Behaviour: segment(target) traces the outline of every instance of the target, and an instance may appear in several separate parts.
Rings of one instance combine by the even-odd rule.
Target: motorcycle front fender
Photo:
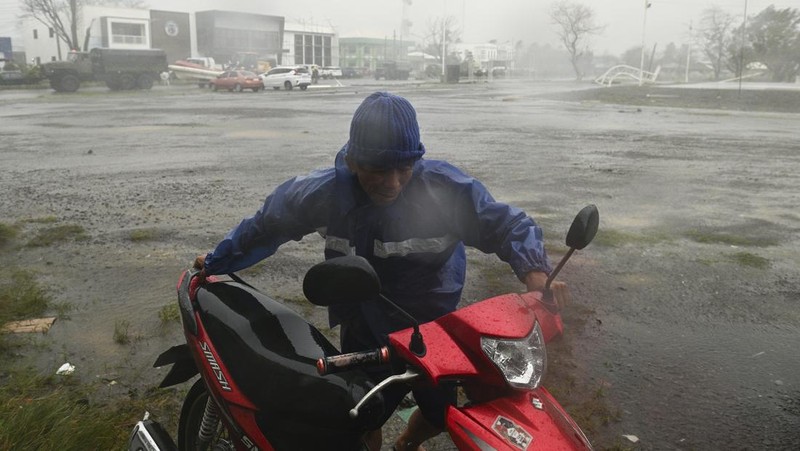
[[[460,450],[483,450],[490,449],[510,451],[521,450],[589,450],[593,449],[585,435],[546,389],[542,387],[532,391],[520,392],[488,402],[465,407],[452,406],[448,409],[446,421],[447,427],[453,441]]]

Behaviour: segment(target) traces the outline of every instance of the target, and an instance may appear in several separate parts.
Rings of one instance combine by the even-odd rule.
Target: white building
[[[285,23],[283,46],[283,65],[294,65],[339,66],[339,43],[337,34],[333,27],[314,24]]]
[[[95,6],[86,6],[81,9],[82,14],[78,21],[78,38],[81,46],[88,42],[87,48],[102,47],[132,49],[151,49],[151,15],[149,10]],[[27,60],[39,63],[51,61],[63,60],[72,49],[68,48],[65,42],[58,38],[54,30],[32,18],[28,18],[23,21],[23,39]]]

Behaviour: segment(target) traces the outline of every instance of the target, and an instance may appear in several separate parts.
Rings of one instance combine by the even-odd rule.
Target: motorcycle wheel
[[[207,403],[210,398],[202,379],[198,379],[188,392],[184,401],[179,422],[178,435],[178,449],[182,451],[210,450],[217,451],[234,451],[235,448],[231,442],[229,433],[218,417],[212,432],[210,442],[205,446],[201,446],[199,436]]]

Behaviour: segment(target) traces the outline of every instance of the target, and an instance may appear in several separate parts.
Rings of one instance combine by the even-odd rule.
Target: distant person
[[[171,75],[169,71],[164,71],[160,73],[161,84],[165,86],[170,86],[170,81]]]
[[[312,69],[312,82],[313,84],[317,84],[318,83],[319,75],[319,71],[317,67],[315,65]]]
[[[524,211],[495,200],[482,183],[444,161],[422,159],[426,149],[421,140],[415,109],[405,98],[385,92],[376,92],[366,98],[356,110],[351,122],[349,140],[336,155],[334,166],[286,181],[268,196],[260,209],[229,232],[212,252],[197,257],[195,265],[203,275],[224,274],[239,271],[269,257],[284,243],[318,231],[325,239],[325,259],[354,254],[364,257],[373,265],[381,281],[384,294],[423,324],[455,310],[460,300],[466,273],[466,245],[494,254],[509,264],[528,291],[543,291],[551,267],[544,248],[542,230]],[[379,301],[351,305],[336,305],[329,308],[330,327],[341,325],[341,351],[348,352],[375,349],[388,343],[387,334],[411,326],[395,311]],[[455,402],[455,390],[442,388],[413,389],[418,408],[411,416],[407,428],[394,443],[394,450],[419,450],[422,443],[443,431],[447,406]],[[388,417],[408,392],[406,385],[392,385],[383,391]],[[366,441],[371,450],[378,451],[382,442],[381,429],[368,433]],[[552,288],[558,303],[565,303],[567,298],[566,284],[554,281]],[[388,368],[375,375],[376,381],[392,375]]]

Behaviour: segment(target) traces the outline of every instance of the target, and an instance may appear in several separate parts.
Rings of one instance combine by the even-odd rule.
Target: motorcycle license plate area
[[[591,446],[583,433],[545,389],[540,388],[529,392],[520,392],[515,396],[503,397],[493,401],[474,406],[462,408],[451,407],[447,414],[447,427],[453,441],[461,449],[486,449],[490,447],[497,450],[592,450]]]

